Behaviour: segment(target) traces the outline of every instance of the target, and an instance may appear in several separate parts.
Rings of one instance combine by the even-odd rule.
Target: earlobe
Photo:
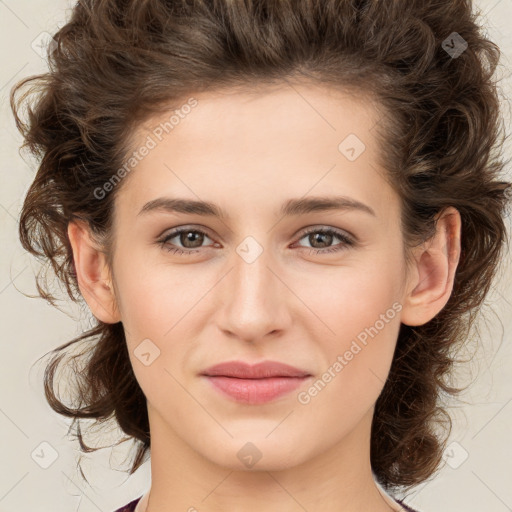
[[[401,322],[407,325],[414,326],[423,325],[432,319],[441,311],[448,301],[452,292],[455,274],[460,256],[461,219],[458,210],[452,207],[448,207],[439,214],[437,218],[435,235],[428,241],[418,247],[415,256],[414,276],[408,284],[407,294],[404,298],[401,318]]]
[[[68,236],[72,248],[74,264],[79,288],[91,311],[96,318],[105,323],[116,323],[120,321],[120,315],[117,307],[110,274],[105,255],[91,236],[88,226],[85,222],[77,220],[68,223]]]

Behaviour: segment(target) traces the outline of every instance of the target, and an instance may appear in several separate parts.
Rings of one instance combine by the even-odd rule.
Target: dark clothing
[[[116,512],[134,512],[136,506],[142,497],[142,496],[132,501],[123,507],[115,511]],[[416,510],[411,508],[405,504],[401,501],[395,499],[395,501],[401,505],[406,511],[411,512],[420,512]]]
[[[134,511],[137,504],[140,500],[142,497],[142,496],[132,501],[123,507],[122,507],[114,512],[132,512]]]
[[[410,507],[401,501],[402,500],[395,499],[395,501],[401,505],[406,511],[411,512],[420,512]]]

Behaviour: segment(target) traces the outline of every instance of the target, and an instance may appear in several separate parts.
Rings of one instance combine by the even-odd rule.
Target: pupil
[[[182,233],[181,242],[185,247],[193,248],[196,247],[201,246],[202,240],[202,236],[200,233],[194,232],[190,231],[192,232],[188,232]],[[190,242],[194,243],[194,238],[198,237],[200,242],[195,245],[189,246],[188,243]],[[198,242],[197,238],[195,241]]]
[[[324,246],[327,242],[327,246],[332,240],[332,236],[334,236],[327,233],[317,233],[315,234],[310,235],[310,242],[314,247],[314,243],[312,243],[313,240],[316,244],[316,242],[318,238],[321,244],[322,244],[322,237],[327,237],[327,241],[324,240]]]

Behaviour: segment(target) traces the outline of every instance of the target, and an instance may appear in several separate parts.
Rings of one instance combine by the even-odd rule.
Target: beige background
[[[60,303],[61,311],[49,306],[41,299],[29,299],[21,293],[36,294],[33,275],[38,266],[22,249],[17,238],[17,220],[23,197],[34,175],[35,163],[17,152],[22,140],[15,129],[8,102],[10,88],[19,78],[46,71],[45,62],[37,52],[37,41],[43,31],[52,32],[66,20],[66,10],[74,4],[63,0],[0,0],[0,33],[2,53],[0,76],[0,157],[1,165],[0,210],[0,298],[1,324],[0,475],[0,512],[109,512],[141,495],[149,485],[151,471],[147,462],[131,479],[123,472],[108,469],[110,464],[122,464],[130,443],[113,450],[106,449],[89,456],[82,462],[89,484],[81,479],[76,469],[78,444],[65,437],[69,422],[52,411],[45,401],[42,386],[43,366],[35,361],[50,350],[79,334],[87,322],[87,312],[66,303]],[[431,481],[419,486],[407,496],[407,502],[422,512],[504,512],[512,509],[512,439],[512,287],[511,270],[507,267],[484,308],[486,318],[479,327],[484,343],[471,364],[460,373],[460,383],[474,382],[470,390],[461,397],[471,405],[455,404],[451,410],[454,426],[446,456],[448,463]],[[476,5],[484,14],[485,29],[503,50],[501,95],[511,99],[512,28],[512,0],[476,1]],[[511,107],[509,102],[506,112],[509,117]],[[512,156],[510,143],[507,156]],[[57,458],[51,465],[53,453]]]

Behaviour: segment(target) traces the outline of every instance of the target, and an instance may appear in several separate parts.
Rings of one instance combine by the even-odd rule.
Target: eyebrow
[[[324,211],[339,210],[354,210],[364,212],[376,217],[375,211],[369,206],[352,198],[341,196],[309,196],[304,198],[294,199],[290,199],[283,204],[280,210],[280,216],[292,216]],[[155,211],[160,211],[172,213],[184,213],[205,216],[217,217],[221,219],[229,219],[229,215],[218,206],[212,202],[177,198],[161,197],[145,203],[138,215],[146,214]]]

